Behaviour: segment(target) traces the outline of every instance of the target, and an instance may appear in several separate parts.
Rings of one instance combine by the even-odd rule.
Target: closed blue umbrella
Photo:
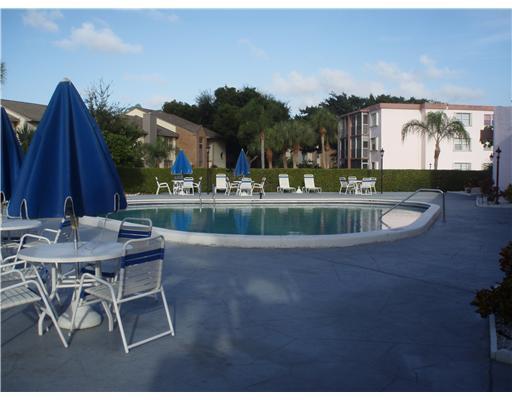
[[[173,165],[171,169],[172,174],[176,175],[191,174],[192,172],[192,167],[188,159],[183,151],[184,150],[180,150]]]
[[[250,168],[248,160],[245,153],[243,149],[242,149],[239,155],[234,172],[234,176],[245,176],[250,175]]]
[[[4,108],[1,106],[1,132],[0,143],[1,147],[0,156],[1,178],[0,189],[0,200],[2,203],[10,199],[15,186],[17,182],[22,163],[23,155],[20,145],[8,116]]]
[[[76,89],[68,79],[59,83],[41,120],[25,158],[19,177],[8,208],[9,215],[31,218],[40,218],[63,217],[70,214],[77,217],[86,216],[96,216],[126,208],[127,204],[123,188],[115,166],[97,123],[91,115]]]

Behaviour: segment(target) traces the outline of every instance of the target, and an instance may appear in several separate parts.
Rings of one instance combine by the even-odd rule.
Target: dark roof
[[[1,102],[2,106],[18,114],[22,115],[28,119],[29,121],[38,122],[40,121],[45,111],[47,106],[40,104],[8,100],[2,99]]]
[[[196,133],[200,130],[202,126],[185,119],[173,114],[167,113],[163,111],[157,110],[152,110],[137,106],[132,108],[133,109],[135,108],[147,113],[148,112],[165,121],[174,125],[178,126],[191,132]],[[204,127],[203,128],[205,131],[207,138],[211,138],[211,139],[220,137],[221,136],[217,133]]]
[[[143,118],[137,116],[127,115],[126,118],[140,130],[146,134],[148,133],[144,131],[143,126]],[[157,136],[173,137],[177,138],[179,135],[176,133],[163,127],[157,125]]]

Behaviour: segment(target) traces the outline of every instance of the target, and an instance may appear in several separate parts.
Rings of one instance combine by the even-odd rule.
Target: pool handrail
[[[446,222],[445,205],[445,193],[443,190],[439,189],[424,188],[420,188],[410,195],[393,206],[385,212],[380,216],[381,221],[384,216],[411,198],[415,195],[420,192],[432,192],[441,193],[442,195],[442,208],[443,222]]]

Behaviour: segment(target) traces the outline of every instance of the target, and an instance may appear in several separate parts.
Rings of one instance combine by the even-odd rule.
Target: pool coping
[[[343,247],[382,242],[394,241],[419,235],[428,230],[440,214],[440,207],[435,204],[417,201],[409,202],[402,203],[407,206],[424,208],[426,210],[412,223],[402,227],[376,231],[354,233],[323,235],[253,235],[221,234],[186,232],[156,227],[153,227],[153,232],[162,235],[166,241],[182,244],[226,247],[249,248],[318,248]],[[393,205],[399,202],[395,200],[373,199],[274,199],[265,201],[250,199],[236,199],[232,198],[215,204],[277,204],[379,204]],[[81,222],[87,225],[102,227],[116,232],[119,228],[121,221],[96,217],[82,217]],[[130,205],[139,206],[176,205],[177,203],[170,203],[152,202],[148,199],[142,202],[130,201]],[[209,205],[215,203],[202,201],[202,204]],[[201,204],[193,203],[187,202],[185,204]]]

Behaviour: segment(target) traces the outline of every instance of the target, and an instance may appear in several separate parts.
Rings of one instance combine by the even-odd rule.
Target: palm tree
[[[144,156],[146,162],[149,166],[157,168],[162,160],[166,158],[171,150],[172,150],[172,146],[162,138],[159,137],[155,143],[147,143],[143,144],[143,148]]]
[[[309,147],[314,145],[315,141],[315,134],[313,129],[307,121],[296,119],[291,122],[292,127],[291,132],[291,138],[292,156],[293,168],[297,168],[297,162],[301,146]]]
[[[6,67],[4,62],[1,62],[0,67],[0,82],[2,85],[5,81],[7,73]]]
[[[35,131],[36,130],[32,128],[27,124],[23,124],[16,129],[16,132],[20,143],[24,153],[26,153],[34,135]]]
[[[329,168],[329,165],[326,159],[325,149],[325,145],[326,135],[328,140],[332,140],[333,137],[335,137],[337,130],[337,121],[335,116],[331,112],[324,108],[319,108],[314,111],[310,118],[310,122],[314,129],[319,132],[320,137],[321,151],[321,167],[325,168]]]
[[[469,133],[465,129],[463,123],[454,118],[449,118],[444,112],[440,111],[438,112],[428,112],[424,121],[416,120],[412,120],[403,125],[401,134],[402,136],[402,141],[404,141],[407,135],[411,133],[416,133],[423,137],[434,140],[435,144],[434,159],[434,169],[437,170],[438,166],[438,160],[440,153],[440,142],[446,139],[450,140],[455,138],[467,140],[469,143],[470,137]]]

